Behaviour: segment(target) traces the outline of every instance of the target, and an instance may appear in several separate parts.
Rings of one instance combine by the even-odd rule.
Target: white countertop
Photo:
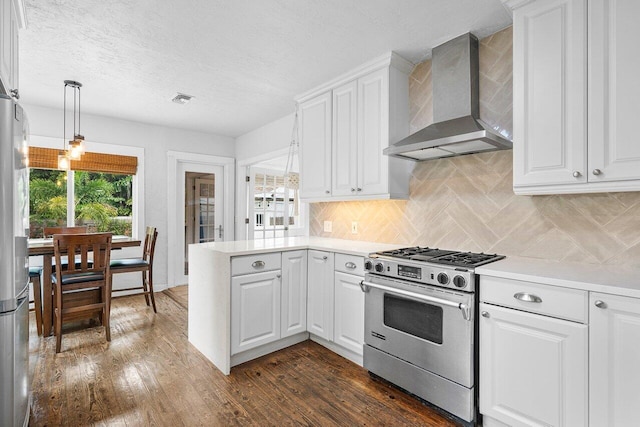
[[[531,258],[513,257],[508,258],[482,266],[475,269],[476,274],[526,281],[583,290],[628,296],[640,298],[640,269],[622,265],[603,265],[554,261]]]
[[[200,249],[207,249],[218,252],[225,253],[230,256],[249,255],[247,254],[274,252],[301,249],[310,249],[323,250],[354,255],[364,256],[377,251],[394,249],[402,247],[407,245],[396,245],[381,243],[359,241],[318,237],[291,237],[287,238],[282,238],[259,240],[227,241],[228,242],[214,242],[191,245],[189,246],[196,246]]]

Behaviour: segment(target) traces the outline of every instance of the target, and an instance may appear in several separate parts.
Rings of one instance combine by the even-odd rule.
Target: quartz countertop
[[[402,247],[407,245],[399,245],[351,240],[317,237],[289,237],[287,238],[281,238],[258,240],[249,240],[201,243],[189,246],[198,246],[199,248],[224,253],[230,256],[236,256],[260,253],[276,252],[303,249],[312,249],[329,251],[361,256],[365,256],[373,252],[394,249]]]
[[[589,291],[606,293],[640,298],[640,268],[621,265],[606,265],[556,261],[519,257],[509,257],[474,269],[477,274],[545,284]]]

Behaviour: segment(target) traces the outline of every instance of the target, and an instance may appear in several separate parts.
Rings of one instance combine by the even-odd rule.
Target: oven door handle
[[[471,319],[469,306],[463,303],[459,303],[435,297],[420,294],[400,289],[390,287],[369,282],[363,280],[360,283],[361,290],[365,293],[369,291],[368,287],[371,287],[392,293],[409,297],[423,301],[461,309],[464,320],[470,321]]]

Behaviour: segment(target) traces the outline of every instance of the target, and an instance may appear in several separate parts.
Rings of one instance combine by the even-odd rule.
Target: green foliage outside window
[[[118,235],[131,235],[132,201],[132,176],[78,171],[74,171],[74,191],[75,225],[87,225],[90,232],[111,232]],[[46,226],[66,225],[67,201],[67,184],[66,171],[35,169],[30,170],[30,207],[31,237],[42,237],[42,228]]]

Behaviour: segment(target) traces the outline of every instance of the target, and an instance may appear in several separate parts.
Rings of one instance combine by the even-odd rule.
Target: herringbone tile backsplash
[[[515,196],[512,190],[512,153],[508,150],[417,163],[412,173],[409,200],[317,203],[310,205],[310,235],[409,245],[429,246],[460,250],[492,252],[508,255],[607,264],[625,264],[640,267],[640,192],[541,196]],[[482,40],[480,44],[480,111],[482,119],[511,137],[512,131],[512,31],[508,28]],[[415,67],[410,77],[411,133],[432,123],[431,86],[431,61],[425,61]],[[323,233],[324,220],[333,221],[333,233]],[[358,235],[351,234],[351,221],[358,221]]]

